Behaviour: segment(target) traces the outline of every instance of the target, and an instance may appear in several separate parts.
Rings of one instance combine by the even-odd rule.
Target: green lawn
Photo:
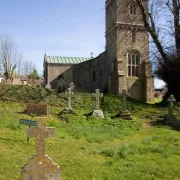
[[[156,105],[150,105],[130,99],[128,102],[128,108],[132,113],[134,121],[124,121],[117,118],[111,118],[118,113],[121,108],[121,99],[118,97],[106,95],[102,101],[102,108],[105,114],[104,120],[85,116],[91,111],[92,107],[90,104],[91,100],[91,96],[86,93],[85,98],[81,94],[74,101],[74,108],[78,115],[67,115],[59,116],[58,114],[63,108],[49,107],[49,114],[46,118],[48,127],[56,127],[55,136],[47,139],[46,144],[46,152],[60,167],[61,180],[117,180],[121,179],[132,180],[144,179],[147,180],[154,179],[165,180],[180,179],[180,136],[179,131],[172,130],[168,127],[160,124],[155,123],[156,117],[163,114]],[[38,117],[31,117],[23,113],[25,108],[25,104],[5,102],[0,101],[0,180],[11,180],[20,179],[21,169],[35,153],[35,140],[31,138],[29,142],[26,142],[26,131],[27,127],[18,123],[20,118],[25,118],[34,120]]]

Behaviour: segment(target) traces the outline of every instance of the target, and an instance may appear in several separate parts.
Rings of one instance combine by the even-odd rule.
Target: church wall
[[[148,44],[145,44],[147,41],[147,37],[148,39],[147,33],[144,33],[144,30],[136,30],[136,40],[133,44],[132,39],[132,30],[129,28],[124,28],[120,27],[117,31],[117,35],[118,39],[116,46],[117,50],[116,53],[117,59],[116,57],[117,63],[116,61],[117,70],[119,74],[117,78],[119,78],[119,83],[118,90],[117,94],[121,94],[123,88],[127,89],[130,93],[132,97],[139,99],[144,99],[145,93],[144,94],[145,88],[145,82],[144,84],[145,78],[145,72],[144,64],[143,62],[148,59],[149,48]],[[141,60],[139,68],[139,77],[128,77],[128,58],[127,54],[131,51],[135,51],[139,52],[141,56]],[[141,43],[144,42],[146,42],[145,43]]]
[[[73,66],[73,79],[75,87],[80,91],[94,92],[96,88],[97,89],[100,89],[101,92],[107,92],[108,90],[108,80],[109,74],[111,70],[111,64],[108,60],[107,55],[107,53],[105,52],[101,54],[101,55],[94,59],[84,62],[80,64]]]
[[[56,89],[57,85],[58,76],[65,72],[66,71],[71,68],[71,65],[57,64],[48,64],[48,83],[50,83],[52,89]]]

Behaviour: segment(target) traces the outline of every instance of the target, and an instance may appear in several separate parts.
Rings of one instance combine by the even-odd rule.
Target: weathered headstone
[[[28,115],[35,114],[40,116],[41,115],[47,115],[48,114],[47,105],[48,104],[38,104],[30,103],[26,105],[26,110]]]
[[[172,96],[171,94],[167,100],[169,104],[168,109],[168,114],[164,115],[164,116],[163,120],[165,124],[171,124],[171,122],[176,121],[176,118],[173,114],[174,102],[176,102],[176,100],[173,95]]]
[[[35,156],[31,158],[28,164],[24,166],[21,173],[22,175],[21,180],[59,180],[60,178],[60,167],[52,161],[52,159],[46,155],[45,154],[45,138],[49,137],[54,136],[54,134],[55,128],[46,128],[46,123],[44,118],[38,118],[37,121],[37,127],[35,128],[28,128],[27,133],[28,136],[31,137],[35,137],[36,139],[36,152]]]
[[[127,120],[132,120],[132,118],[130,114],[127,109],[127,99],[126,99],[129,95],[129,93],[127,93],[126,89],[122,89],[122,96],[121,94],[122,98],[122,110],[119,115],[120,117],[121,118]]]
[[[73,113],[73,109],[71,105],[71,99],[73,94],[74,94],[71,90],[71,88],[68,88],[68,91],[66,92],[67,96],[67,107],[65,107],[64,111],[62,112],[66,114]]]
[[[100,93],[99,88],[98,90],[97,88],[95,93],[92,93],[92,96],[96,98],[95,107],[93,111],[93,116],[96,116],[100,118],[104,119],[104,115],[102,111],[100,109],[100,97],[103,97],[103,95],[104,94]]]
[[[173,110],[174,102],[176,102],[176,100],[173,95],[170,95],[167,101],[169,102],[168,110],[168,114],[169,116],[173,115]]]

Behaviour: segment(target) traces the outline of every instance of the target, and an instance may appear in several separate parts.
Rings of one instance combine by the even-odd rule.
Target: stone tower
[[[147,101],[152,101],[154,94],[154,78],[152,74],[152,67],[151,63],[149,59],[149,37],[148,33],[145,28],[140,11],[137,5],[134,0],[106,0],[106,48],[108,55],[109,60],[111,63],[111,73],[109,77],[109,92],[115,94],[122,94],[122,89],[126,89],[129,92],[131,97],[138,99],[143,99]],[[144,7],[148,10],[148,0],[143,0]]]

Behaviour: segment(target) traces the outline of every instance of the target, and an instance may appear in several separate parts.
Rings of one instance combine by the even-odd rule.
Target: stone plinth
[[[28,164],[23,167],[22,172],[21,180],[60,180],[60,167],[52,161],[52,159],[46,155],[47,156],[36,156],[31,159],[30,160]]]
[[[126,110],[127,111],[121,111],[119,115],[120,118],[123,119],[128,120],[132,120],[131,114]]]

